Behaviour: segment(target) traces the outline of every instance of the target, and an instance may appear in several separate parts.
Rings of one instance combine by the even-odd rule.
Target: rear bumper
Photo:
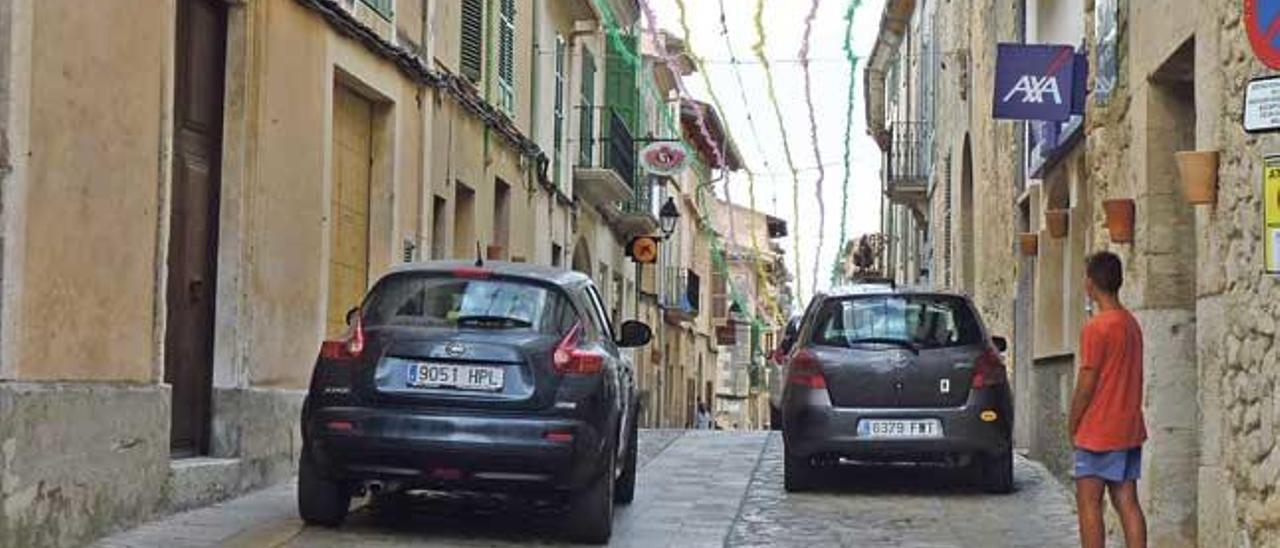
[[[354,481],[379,480],[398,483],[404,487],[494,491],[561,491],[578,489],[601,472],[605,444],[598,428],[583,420],[532,416],[499,416],[446,414],[349,407],[313,409],[302,423],[308,455],[321,474],[336,479]],[[549,432],[572,435],[571,441],[555,441],[545,438]],[[351,429],[330,427],[333,422],[350,423]]]
[[[994,454],[1010,451],[1013,412],[1007,388],[973,391],[964,406],[948,408],[834,408],[825,390],[809,392],[803,401],[789,401],[784,404],[784,438],[787,452],[793,456],[808,459],[830,460],[845,458],[854,460],[912,462],[963,460],[978,454]],[[865,419],[938,419],[942,427],[942,436],[937,438],[869,439],[858,435],[858,423]],[[996,420],[984,421],[981,416],[984,411],[995,411]]]

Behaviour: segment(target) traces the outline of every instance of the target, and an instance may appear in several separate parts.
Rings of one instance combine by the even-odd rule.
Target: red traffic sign
[[[627,255],[632,258],[634,262],[641,264],[651,264],[656,262],[658,255],[658,242],[657,238],[650,236],[640,236],[632,239],[627,247]]]
[[[1244,0],[1244,23],[1250,43],[1256,57],[1271,69],[1280,69],[1280,0]]]

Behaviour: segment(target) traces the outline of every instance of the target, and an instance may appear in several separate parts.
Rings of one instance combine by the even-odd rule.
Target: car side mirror
[[[620,338],[617,342],[619,347],[628,348],[644,346],[650,342],[652,337],[652,330],[648,325],[642,322],[634,320],[629,320],[622,323],[620,331]]]
[[[360,307],[354,307],[348,311],[345,318],[346,324],[348,327],[354,324],[358,318],[360,311]]]
[[[999,352],[1003,353],[1007,351],[1008,346],[1008,342],[1006,338],[1001,336],[995,336],[991,339],[994,346]]]
[[[784,355],[789,353],[791,349],[794,345],[794,340],[789,338],[781,342],[777,350],[780,353]]]

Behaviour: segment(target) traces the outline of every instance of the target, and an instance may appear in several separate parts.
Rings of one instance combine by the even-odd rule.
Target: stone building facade
[[[925,95],[936,107],[926,121],[932,125],[933,176],[928,231],[933,240],[933,255],[921,255],[935,285],[970,291],[995,330],[1012,329],[1016,345],[1010,360],[1019,412],[1015,440],[1066,480],[1070,467],[1070,445],[1065,432],[1081,326],[1089,318],[1083,291],[1084,260],[1089,253],[1110,249],[1126,262],[1126,282],[1121,296],[1144,326],[1147,422],[1151,436],[1145,451],[1141,494],[1147,508],[1153,546],[1280,546],[1280,454],[1275,429],[1280,407],[1272,393],[1280,372],[1276,277],[1264,272],[1263,157],[1280,150],[1276,134],[1247,134],[1242,127],[1243,93],[1251,78],[1274,75],[1251,51],[1241,1],[1029,0],[1007,3],[889,1],[880,41],[889,52],[911,51],[913,40],[934,42],[934,60],[912,70],[939,75]],[[1056,125],[991,119],[997,42],[1051,43],[1075,47],[1089,58],[1087,106],[1084,115]],[[1181,187],[1174,153],[1195,150],[1219,152],[1216,199],[1208,205],[1189,205]],[[1114,242],[1107,225],[1106,202],[1131,199],[1136,211],[1133,242]],[[1038,237],[1031,254],[1019,253],[1012,238],[1020,233]],[[883,67],[929,54],[887,55]],[[1051,232],[1048,218],[1067,218],[1063,233]],[[882,126],[890,143],[892,127]],[[970,227],[970,207],[978,218]]]

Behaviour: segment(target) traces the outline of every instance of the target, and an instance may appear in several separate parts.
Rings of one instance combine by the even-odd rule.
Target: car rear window
[[[498,329],[526,329],[563,334],[577,321],[577,316],[567,298],[559,291],[531,282],[509,279],[470,279],[436,275],[400,275],[383,280],[373,291],[363,309],[363,319],[366,326],[400,325],[405,326],[485,328]]]
[[[957,297],[918,295],[876,295],[833,300],[823,305],[815,319],[812,340],[815,345],[849,347],[862,342],[881,342],[900,341],[922,349],[964,346],[981,343],[982,339],[981,329],[975,315],[965,300]]]

